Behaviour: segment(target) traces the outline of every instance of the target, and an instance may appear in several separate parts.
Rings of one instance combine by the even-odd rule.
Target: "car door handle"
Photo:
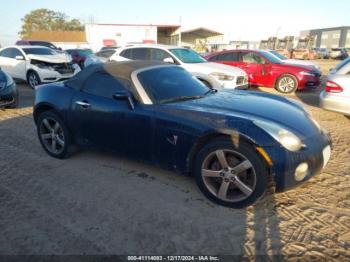
[[[84,108],[87,108],[91,106],[90,104],[84,101],[76,101],[75,103],[80,106]]]

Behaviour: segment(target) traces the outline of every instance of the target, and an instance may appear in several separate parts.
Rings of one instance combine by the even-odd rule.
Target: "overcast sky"
[[[325,1],[321,0],[314,1],[310,0],[238,0],[179,0],[175,1],[159,0],[150,0],[146,1],[136,0],[119,1],[113,0],[31,0],[8,0],[1,3],[0,27],[0,45],[13,44],[18,37],[22,22],[21,18],[32,10],[39,8],[46,8],[66,13],[70,18],[77,18],[84,22],[92,20],[97,23],[134,23],[157,24],[179,24],[182,16],[182,24],[184,29],[188,29],[201,26],[225,33],[227,40],[261,40],[270,36],[299,35],[299,30],[339,26],[350,26],[350,0]]]

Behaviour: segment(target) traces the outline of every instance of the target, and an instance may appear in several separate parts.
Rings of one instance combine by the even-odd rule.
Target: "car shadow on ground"
[[[40,146],[31,114],[15,116],[16,110],[0,111],[0,164],[1,168],[0,183],[1,212],[0,221],[0,254],[56,254],[60,255],[75,254],[166,254],[173,255],[194,254],[233,255],[222,261],[240,260],[243,256],[258,260],[261,255],[280,255],[282,248],[275,195],[270,194],[254,206],[240,210],[225,208],[212,203],[205,198],[198,190],[193,179],[137,161],[133,161],[109,152],[95,150],[78,152],[68,159],[60,160],[49,157]],[[9,113],[14,117],[8,118]]]
[[[19,101],[18,108],[21,108],[32,107],[34,102],[35,90],[30,87],[26,82],[22,81],[16,80],[16,83],[17,89],[19,93]]]

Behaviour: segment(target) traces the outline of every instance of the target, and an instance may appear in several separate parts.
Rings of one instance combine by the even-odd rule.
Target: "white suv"
[[[220,88],[247,88],[248,86],[247,74],[242,69],[230,66],[209,62],[194,51],[189,49],[175,46],[159,45],[137,45],[135,46],[130,46],[118,49],[116,53],[111,56],[110,60],[118,61],[133,60],[153,60],[176,64],[182,67],[188,71],[209,87],[217,89]]]
[[[59,53],[49,48],[41,46],[12,46],[0,49],[0,66],[3,71],[7,73],[15,79],[25,80],[33,88],[38,84],[52,82],[67,79],[71,77],[75,74],[80,71],[79,67],[72,63],[72,58],[67,53]]]

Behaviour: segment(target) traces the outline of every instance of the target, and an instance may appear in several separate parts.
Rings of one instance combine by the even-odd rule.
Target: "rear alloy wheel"
[[[30,87],[34,89],[35,87],[41,83],[41,81],[39,75],[34,71],[30,71],[27,76],[27,81],[30,86]]]
[[[276,85],[276,90],[282,93],[290,93],[295,92],[298,86],[298,85],[297,81],[295,77],[291,75],[283,75],[277,80]]]
[[[234,208],[242,208],[250,205],[257,201],[265,192],[267,187],[267,169],[263,161],[262,161],[253,147],[243,142],[237,149],[229,139],[221,138],[209,142],[198,154],[195,165],[195,173],[196,181],[200,189],[209,199],[218,204]]]
[[[59,116],[55,112],[51,111],[46,111],[40,115],[38,120],[37,127],[38,136],[41,143],[46,152],[50,155],[57,158],[65,158],[68,153],[68,149],[70,145],[70,135],[65,125]]]

